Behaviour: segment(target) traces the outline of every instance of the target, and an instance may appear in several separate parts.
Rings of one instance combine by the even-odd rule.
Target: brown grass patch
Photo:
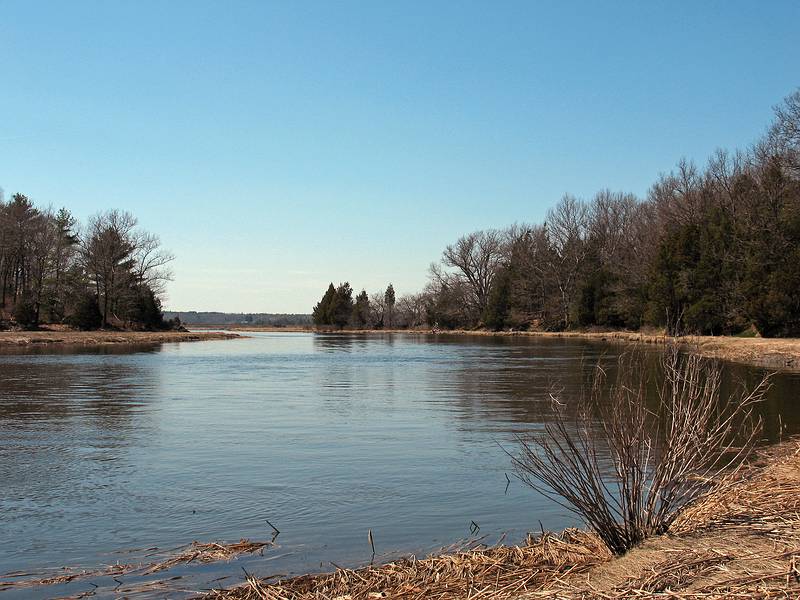
[[[609,558],[610,554],[597,536],[578,530],[567,530],[558,536],[547,533],[531,539],[523,546],[494,546],[431,557],[419,560],[413,557],[378,566],[370,566],[359,569],[341,569],[329,574],[308,575],[270,582],[249,576],[245,585],[227,590],[215,590],[204,598],[220,600],[312,600],[374,600],[380,598],[398,598],[402,599],[431,598],[438,600],[462,598],[512,598],[531,590],[539,589],[568,574],[585,571],[590,567]]]

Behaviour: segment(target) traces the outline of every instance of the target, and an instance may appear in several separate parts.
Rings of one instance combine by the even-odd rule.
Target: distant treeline
[[[234,313],[189,311],[185,312],[164,311],[165,318],[177,318],[183,323],[189,325],[247,325],[277,327],[297,327],[308,326],[312,324],[311,314],[284,314],[262,313]]]
[[[429,282],[422,292],[394,298],[394,290],[368,295],[364,290],[354,298],[350,284],[331,285],[313,311],[315,324],[362,327],[527,328],[562,330],[578,327],[639,328],[646,326],[665,327],[670,333],[736,334],[754,329],[763,336],[800,336],[800,89],[775,108],[775,118],[764,137],[746,151],[717,151],[704,169],[682,160],[671,173],[661,175],[643,199],[631,194],[602,190],[589,202],[567,195],[551,209],[542,224],[515,224],[503,230],[482,230],[464,236],[445,248],[440,261],[430,266]]]
[[[6,202],[0,191],[0,326],[13,323],[25,328],[36,328],[41,323],[65,323],[81,329],[94,329],[104,326],[131,328],[160,329],[177,325],[164,322],[159,297],[165,284],[171,277],[167,267],[173,255],[162,250],[158,237],[138,228],[136,219],[129,213],[115,210],[95,215],[82,227],[67,209],[38,208],[23,194],[15,194]]]

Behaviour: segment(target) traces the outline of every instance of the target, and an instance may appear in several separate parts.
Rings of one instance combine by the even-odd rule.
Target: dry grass
[[[567,530],[558,536],[547,533],[531,539],[524,546],[503,546],[485,547],[417,560],[413,557],[378,566],[370,566],[356,570],[340,569],[331,574],[308,575],[281,581],[265,581],[249,576],[246,585],[227,590],[216,590],[205,597],[220,600],[312,600],[367,600],[381,598],[415,599],[422,598],[441,600],[468,598],[512,598],[531,590],[539,589],[570,573],[583,572],[611,555],[596,535],[577,530]]]

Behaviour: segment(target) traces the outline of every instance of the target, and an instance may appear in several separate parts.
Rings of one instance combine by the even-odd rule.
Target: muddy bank
[[[58,346],[95,346],[118,345],[141,345],[177,342],[230,339],[239,337],[236,333],[224,332],[183,332],[175,331],[153,332],[109,331],[5,331],[0,333],[0,347],[5,348],[41,347]]]

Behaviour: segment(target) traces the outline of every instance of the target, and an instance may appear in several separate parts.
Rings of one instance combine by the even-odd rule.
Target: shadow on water
[[[140,344],[135,343],[92,345],[82,344],[68,345],[43,343],[45,344],[36,344],[13,346],[0,346],[0,355],[18,356],[25,355],[127,355],[137,353],[156,353],[161,351],[162,345],[150,343]]]

